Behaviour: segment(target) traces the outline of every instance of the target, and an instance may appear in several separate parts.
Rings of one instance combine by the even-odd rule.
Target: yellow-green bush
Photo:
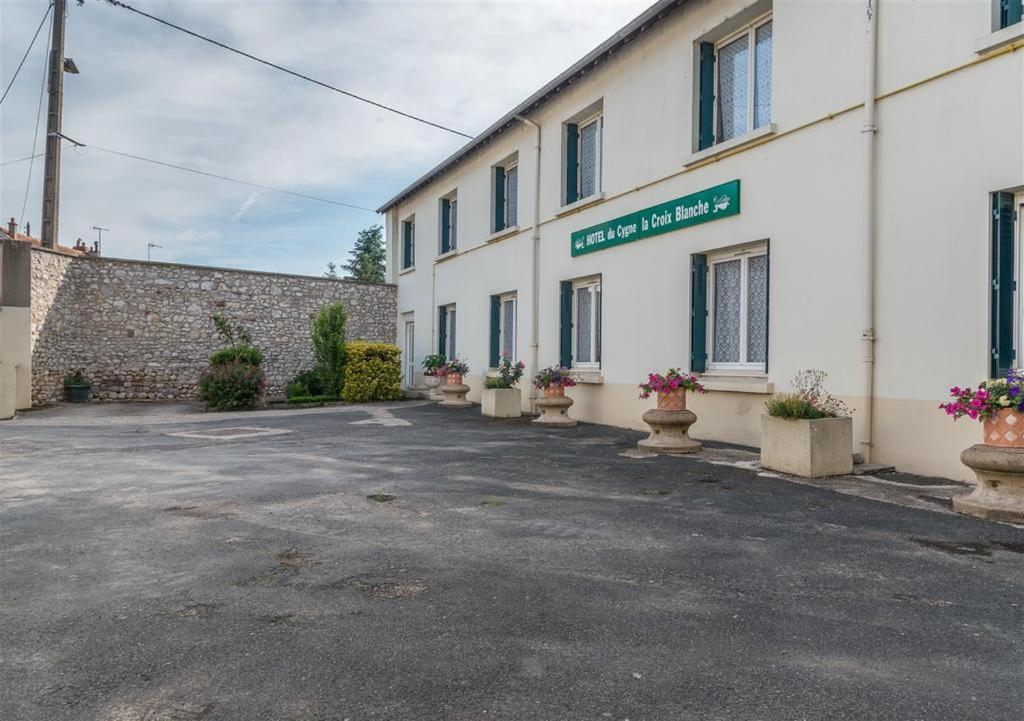
[[[392,344],[355,341],[346,344],[347,362],[345,366],[342,399],[348,402],[364,402],[380,400],[395,400],[401,396],[402,369],[400,348]]]

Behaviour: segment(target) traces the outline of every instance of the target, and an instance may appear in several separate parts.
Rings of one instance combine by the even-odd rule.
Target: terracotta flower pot
[[[543,397],[564,397],[564,387],[560,384],[551,384],[543,389]]]
[[[1011,448],[1024,448],[1024,414],[1012,408],[1007,408],[997,411],[994,417],[983,422],[984,435],[984,445]]]
[[[657,410],[674,411],[686,410],[686,391],[682,388],[678,388],[667,391],[660,391],[657,395]]]
[[[456,373],[449,373],[446,377],[446,383],[449,385],[461,385],[463,382],[463,375]]]

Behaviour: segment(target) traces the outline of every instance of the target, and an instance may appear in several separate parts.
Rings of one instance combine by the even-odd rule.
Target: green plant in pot
[[[92,385],[91,382],[84,374],[83,369],[79,369],[65,376],[64,385],[67,395],[68,401],[74,403],[82,403],[90,401]]]
[[[447,359],[443,354],[436,353],[425,356],[422,361],[424,384],[432,393],[437,393],[437,389],[444,380],[444,377],[440,370],[446,367]]]

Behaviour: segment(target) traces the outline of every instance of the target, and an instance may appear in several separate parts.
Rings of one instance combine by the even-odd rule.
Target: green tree
[[[326,264],[326,269],[323,275],[324,277],[334,279],[338,278],[337,271],[337,265],[332,261]]]
[[[386,255],[381,224],[359,231],[355,245],[350,252],[350,260],[341,267],[348,273],[348,279],[370,282],[385,282],[385,263]]]
[[[346,327],[347,315],[341,303],[335,302],[322,307],[312,322],[311,331],[315,365],[314,369],[321,382],[324,394],[339,397],[344,383],[344,368],[346,360]]]

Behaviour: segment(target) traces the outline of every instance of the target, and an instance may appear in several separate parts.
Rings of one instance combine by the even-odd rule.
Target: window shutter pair
[[[494,368],[498,367],[501,358],[500,349],[500,318],[501,306],[500,297],[493,294],[490,298],[490,330],[489,363],[490,367]]]
[[[1000,0],[1000,29],[1008,27],[1022,21],[1024,17],[1024,0]]]
[[[495,167],[494,180],[494,232],[498,232],[506,228],[505,198],[505,176],[506,172],[504,167]]]
[[[447,308],[442,306],[438,308],[438,353],[448,358],[447,347]]]
[[[452,202],[448,199],[441,199],[441,253],[443,254],[448,252],[452,249],[451,228]]]
[[[571,281],[561,281],[560,286],[560,346],[559,363],[562,367],[571,368],[573,361],[572,357],[573,307],[573,289]]]
[[[577,124],[569,123],[566,126],[566,191],[565,204],[567,205],[579,199],[579,153],[579,128]]]
[[[991,374],[994,378],[1005,377],[1009,370],[1014,367],[1015,353],[1013,342],[1014,295],[1016,288],[1014,276],[1014,194],[1006,192],[992,193],[991,293],[991,329],[992,347]]]
[[[701,42],[699,48],[700,57],[699,76],[698,138],[698,149],[702,150],[714,145],[714,79],[715,51],[714,44],[709,42]]]

